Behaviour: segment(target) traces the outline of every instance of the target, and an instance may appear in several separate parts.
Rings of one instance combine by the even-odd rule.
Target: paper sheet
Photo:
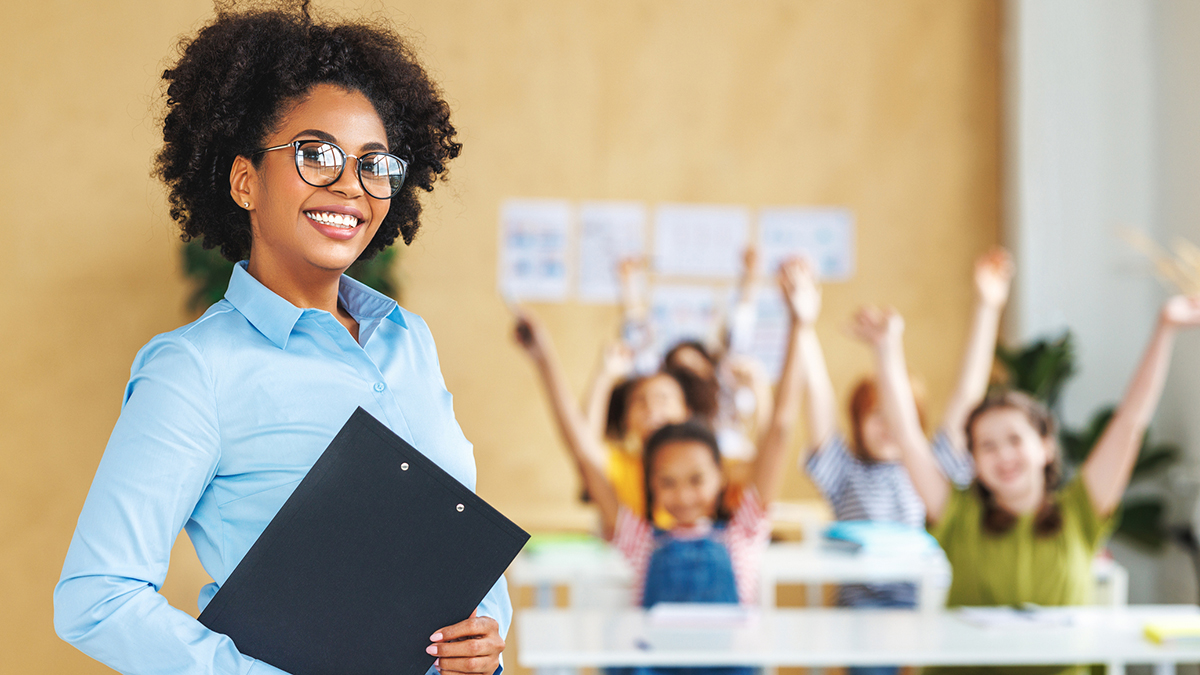
[[[731,279],[740,275],[742,254],[748,240],[749,228],[749,212],[745,207],[724,205],[663,204],[656,209],[654,227],[654,267],[658,275],[727,278]]]
[[[617,268],[622,260],[634,256],[640,257],[645,255],[645,239],[644,232],[647,215],[645,206],[636,202],[588,202],[581,205],[579,214],[578,295],[582,301],[602,303],[614,303],[619,301],[620,292]]]
[[[772,381],[777,381],[781,374],[786,352],[786,341],[790,324],[790,315],[780,290],[776,285],[765,285],[759,291],[756,306],[757,317],[749,343],[743,351],[761,362]]]
[[[509,301],[529,300],[562,301],[567,299],[569,284],[567,257],[572,212],[569,202],[562,200],[508,200],[501,207],[500,261],[498,266],[499,286],[502,294]]]
[[[793,256],[806,256],[815,266],[821,279],[835,281],[843,281],[853,277],[855,256],[854,219],[851,211],[842,208],[771,207],[759,211],[759,256],[762,263],[762,273],[772,276],[783,261]]]
[[[694,285],[658,285],[651,290],[650,317],[654,332],[654,344],[659,355],[665,354],[666,350],[683,340],[698,340],[706,344],[712,342],[720,328],[719,323],[721,317],[717,291],[710,287]]]

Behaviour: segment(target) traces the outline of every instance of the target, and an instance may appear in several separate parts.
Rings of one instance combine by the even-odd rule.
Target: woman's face
[[[294,150],[287,148],[264,153],[259,168],[248,168],[246,201],[251,204],[252,245],[249,264],[251,273],[265,272],[295,278],[325,272],[341,273],[355,261],[375,235],[390,207],[390,200],[373,198],[365,192],[357,176],[357,160],[349,157],[338,181],[326,187],[315,187],[305,182],[296,170]],[[299,140],[322,140],[335,143],[347,153],[358,156],[373,150],[388,151],[385,127],[370,101],[363,94],[327,84],[315,85],[304,98],[287,111],[279,125],[266,139],[263,147],[271,147]],[[238,188],[235,165],[234,191]]]
[[[711,450],[703,443],[696,441],[680,440],[666,443],[657,449],[653,459],[650,484],[654,505],[667,511],[682,526],[692,526],[703,518],[715,515],[723,479],[721,469],[714,460]]]
[[[1002,501],[1016,501],[1029,496],[1031,492],[1044,491],[1044,469],[1054,456],[1051,441],[1042,438],[1030,423],[1024,412],[1010,408],[996,408],[981,415],[975,422],[972,430],[973,444],[972,450],[979,480]]]
[[[900,447],[892,437],[882,411],[876,406],[861,419],[861,436],[866,453],[873,460],[879,462],[887,462],[898,461],[902,460]]]
[[[659,374],[645,378],[629,392],[626,410],[626,426],[627,432],[643,442],[652,434],[666,424],[680,423],[688,419],[689,413],[682,389],[676,380],[668,375]]]

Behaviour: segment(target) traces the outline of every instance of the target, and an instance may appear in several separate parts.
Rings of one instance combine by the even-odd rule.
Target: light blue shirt
[[[298,308],[257,282],[241,263],[235,267],[226,296],[195,322],[154,338],[135,356],[121,411],[83,507],[54,596],[56,633],[94,658],[124,673],[281,673],[278,669],[239,653],[230,638],[209,630],[189,615],[170,606],[158,592],[166,576],[172,544],[185,527],[203,565],[215,582],[202,588],[198,605],[203,609],[357,406],[361,406],[473,491],[476,477],[472,447],[458,426],[429,329],[422,319],[349,277],[341,277],[340,304],[359,322],[359,342],[327,311]],[[506,635],[512,611],[503,577],[480,604],[478,614],[495,618]]]

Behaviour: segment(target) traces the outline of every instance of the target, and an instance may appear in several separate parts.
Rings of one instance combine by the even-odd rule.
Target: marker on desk
[[[644,651],[648,651],[653,649],[652,645],[648,641],[640,637],[635,640],[635,646],[639,649]]]

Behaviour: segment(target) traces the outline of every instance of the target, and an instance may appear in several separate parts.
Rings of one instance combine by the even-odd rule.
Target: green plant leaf
[[[1155,551],[1161,550],[1167,541],[1166,529],[1163,523],[1165,508],[1163,501],[1159,498],[1139,498],[1128,500],[1122,505],[1119,522],[1116,529],[1115,534],[1145,548]]]
[[[194,239],[185,243],[182,248],[183,269],[186,277],[191,281],[193,289],[187,301],[187,308],[193,312],[203,311],[224,297],[234,265],[224,258],[217,248],[205,249],[201,239]],[[396,247],[389,247],[370,260],[356,262],[347,270],[347,274],[389,297],[398,298],[399,288],[393,280],[392,267],[398,256]]]

